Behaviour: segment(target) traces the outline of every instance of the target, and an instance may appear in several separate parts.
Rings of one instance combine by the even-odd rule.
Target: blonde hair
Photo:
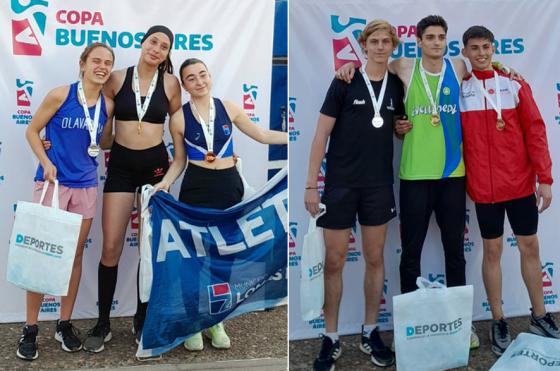
[[[368,37],[373,33],[377,31],[384,31],[388,32],[391,37],[391,42],[392,40],[393,47],[397,47],[399,45],[400,41],[397,35],[395,27],[388,22],[384,20],[377,19],[369,22],[365,27],[361,33],[358,40],[361,45],[365,44]]]

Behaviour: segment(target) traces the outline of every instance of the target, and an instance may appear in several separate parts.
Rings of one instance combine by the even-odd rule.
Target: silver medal
[[[88,155],[94,158],[96,158],[98,155],[100,151],[100,147],[94,144],[90,144],[87,149]]]
[[[375,115],[373,119],[372,120],[372,125],[376,128],[380,128],[382,127],[384,122],[383,118],[379,115]]]

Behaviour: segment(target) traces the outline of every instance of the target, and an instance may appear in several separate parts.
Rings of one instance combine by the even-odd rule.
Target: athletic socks
[[[328,332],[324,334],[326,335],[325,336],[329,337],[332,341],[334,343],[339,340],[339,336],[337,332]]]
[[[376,324],[371,324],[369,325],[363,325],[362,336],[369,338],[371,333],[377,326]]]
[[[109,323],[110,313],[117,280],[118,266],[110,267],[104,266],[100,261],[98,269],[98,295],[99,317],[99,322],[104,323]]]

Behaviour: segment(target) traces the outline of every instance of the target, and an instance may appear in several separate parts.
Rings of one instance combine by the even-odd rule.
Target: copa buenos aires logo
[[[296,130],[295,125],[296,100],[296,98],[294,97],[289,97],[288,112],[289,138],[290,142],[294,142],[298,139],[297,138],[301,134],[299,130]]]
[[[47,17],[45,12],[48,6],[48,2],[44,0],[31,0],[27,1],[17,0],[11,0],[11,8],[13,15],[11,22],[12,34],[12,46],[14,55],[41,56],[42,52],[42,47],[39,39],[43,37],[45,33],[46,23]]]
[[[34,83],[33,81],[21,78],[17,78],[15,82],[15,91],[16,111],[12,115],[12,120],[14,120],[14,123],[20,125],[28,125],[31,121],[32,118],[31,109],[32,98]]]
[[[338,69],[348,62],[356,63],[357,67],[361,66],[361,61],[359,55],[361,49],[358,41],[360,33],[361,33],[366,23],[365,19],[351,17],[346,19],[338,15],[330,15],[331,25],[331,29],[333,33],[332,43],[335,69]]]
[[[245,112],[248,116],[252,122],[256,123],[260,122],[260,118],[256,114],[256,104],[258,92],[258,86],[253,84],[244,83],[242,87],[243,93],[242,98],[243,96],[243,108]]]
[[[289,222],[288,249],[289,247],[289,266],[298,266],[301,259],[301,255],[298,255],[296,251],[296,239],[298,232],[298,222]]]

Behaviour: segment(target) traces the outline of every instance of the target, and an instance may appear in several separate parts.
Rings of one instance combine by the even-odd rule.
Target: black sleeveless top
[[[114,111],[115,120],[130,121],[138,121],[138,117],[136,109],[136,102],[134,92],[132,86],[132,79],[134,66],[127,68],[125,80],[122,87],[116,95],[114,99],[115,106]],[[163,80],[164,74],[160,70],[156,87],[147,110],[142,120],[152,123],[159,124],[164,124],[169,107],[169,102],[165,93]],[[141,99],[142,104],[145,102],[144,95]]]

